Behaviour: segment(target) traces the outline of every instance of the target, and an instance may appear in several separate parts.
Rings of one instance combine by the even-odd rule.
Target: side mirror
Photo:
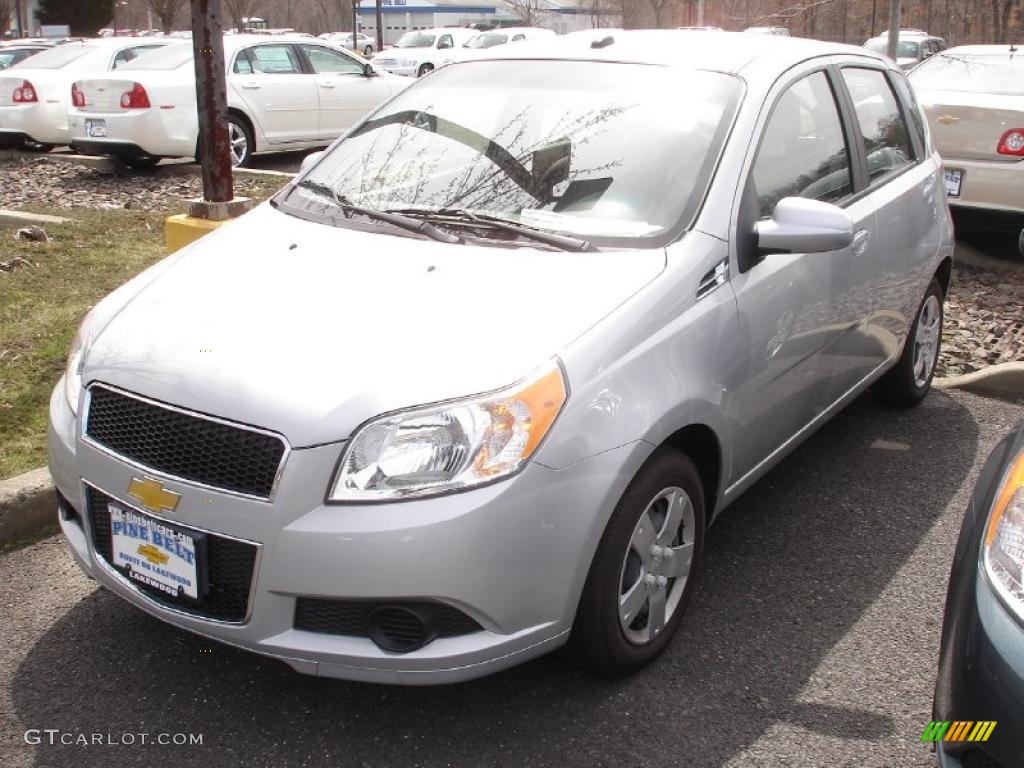
[[[304,173],[317,163],[324,154],[324,151],[320,151],[312,152],[301,160],[299,172],[300,174]]]
[[[832,204],[805,198],[787,197],[778,202],[770,219],[757,222],[754,227],[758,250],[764,253],[813,253],[834,251],[849,247],[853,240],[853,222],[849,215],[842,209]]]
[[[378,75],[372,64],[367,62],[363,67],[363,77],[373,77]]]

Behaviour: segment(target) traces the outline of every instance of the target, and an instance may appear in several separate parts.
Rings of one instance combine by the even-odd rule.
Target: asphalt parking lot
[[[947,573],[966,499],[985,454],[1024,414],[1024,407],[953,392],[933,392],[919,409],[893,412],[866,396],[849,407],[754,488],[712,528],[701,580],[681,630],[661,660],[630,680],[589,679],[554,655],[484,680],[449,687],[406,689],[305,678],[277,662],[223,647],[160,623],[97,587],[78,572],[58,537],[0,556],[0,766],[202,765],[461,766],[934,766],[934,758],[918,736],[928,723]],[[54,729],[77,734],[202,733],[202,746],[27,746],[22,738],[26,729]]]

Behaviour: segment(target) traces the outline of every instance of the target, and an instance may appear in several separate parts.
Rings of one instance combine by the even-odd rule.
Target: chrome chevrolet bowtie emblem
[[[149,478],[142,479],[132,478],[127,490],[128,494],[139,501],[145,509],[157,513],[165,511],[171,512],[175,510],[180,500],[181,495],[165,488],[156,480]]]

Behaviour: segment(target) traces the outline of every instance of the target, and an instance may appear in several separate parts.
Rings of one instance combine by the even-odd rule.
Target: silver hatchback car
[[[627,674],[652,660],[669,643],[690,597],[708,526],[725,508],[825,421],[871,385],[894,404],[913,405],[928,392],[937,356],[954,245],[938,157],[903,73],[864,49],[803,40],[720,32],[614,32],[508,47],[492,59],[449,65],[405,91],[354,128],[266,204],[152,267],[95,306],[83,323],[51,402],[50,469],[61,495],[60,524],[80,567],[112,592],[177,627],[282,660],[308,674],[393,683],[447,683],[495,672],[570,642],[578,658],[600,674]]]

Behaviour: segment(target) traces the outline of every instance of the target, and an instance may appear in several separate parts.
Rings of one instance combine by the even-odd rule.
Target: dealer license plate
[[[200,576],[202,572],[200,564],[205,543],[205,534],[186,532],[134,511],[111,503],[108,507],[110,517],[113,564],[124,571],[129,579],[159,590],[174,598],[198,600],[203,592]]]
[[[105,119],[85,119],[85,127],[87,136],[94,138],[103,138],[107,137],[107,128]]]
[[[960,195],[963,177],[963,170],[959,169],[947,168],[944,171],[944,180],[947,196],[952,197],[959,197]]]

